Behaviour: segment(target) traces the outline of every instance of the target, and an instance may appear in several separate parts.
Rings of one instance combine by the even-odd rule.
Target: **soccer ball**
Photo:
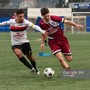
[[[53,77],[54,73],[54,70],[51,68],[46,68],[44,71],[45,78],[46,77],[50,78]]]

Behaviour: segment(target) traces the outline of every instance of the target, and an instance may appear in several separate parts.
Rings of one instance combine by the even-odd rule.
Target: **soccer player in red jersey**
[[[10,25],[11,40],[12,45],[12,49],[15,54],[18,58],[24,65],[30,69],[31,69],[31,72],[34,71],[37,73],[35,74],[40,74],[40,73],[36,66],[36,62],[32,54],[32,51],[31,46],[27,37],[27,28],[30,27],[40,31],[41,33],[46,34],[46,32],[39,27],[40,26],[35,25],[31,22],[25,19],[24,16],[24,12],[21,8],[20,10],[17,10],[16,13],[16,18],[8,20],[9,21],[5,21],[1,23],[0,22],[0,26],[5,25]],[[27,59],[29,59],[30,63],[29,63],[23,55],[23,54],[26,55]]]
[[[64,34],[63,31],[60,26],[59,23],[62,22],[69,25],[73,26],[77,26],[75,27],[82,29],[83,27],[84,26],[75,23],[71,21],[67,20],[66,19],[59,16],[50,15],[49,9],[47,8],[42,8],[41,10],[41,14],[43,18],[42,19],[39,23],[39,24],[42,29],[47,31],[48,33],[48,41],[49,47],[50,47],[53,54],[54,56],[55,54],[55,56],[60,62],[63,68],[67,70],[70,70],[70,67],[66,62],[63,57],[63,55],[64,55],[67,61],[70,62],[72,59],[72,55],[71,51],[70,46],[67,39]],[[46,38],[46,36],[44,35],[42,35],[41,49],[44,49],[44,41]]]

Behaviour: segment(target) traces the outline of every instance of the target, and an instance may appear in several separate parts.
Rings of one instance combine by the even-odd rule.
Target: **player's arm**
[[[43,34],[46,34],[45,30],[43,30],[37,25],[32,24],[32,26],[31,27],[39,31]]]
[[[74,22],[64,19],[63,23],[64,21],[64,23],[72,26],[76,26],[78,28],[82,29],[83,27],[83,26]]]
[[[11,21],[12,20],[8,20],[8,21],[1,22],[0,25],[0,26],[9,25]]]
[[[7,22],[5,21],[3,22],[2,23],[1,21],[0,26],[7,25]]]
[[[53,20],[57,22],[61,22],[72,26],[75,26],[81,29],[83,28],[83,26],[71,21],[67,20],[66,19],[59,16],[56,16],[52,17]]]
[[[35,29],[39,31],[43,34],[46,34],[45,30],[42,30],[39,26],[34,24],[31,22],[27,21],[28,26]]]
[[[42,34],[41,41],[41,43],[40,47],[43,52],[44,49],[44,44],[47,37],[45,34]]]

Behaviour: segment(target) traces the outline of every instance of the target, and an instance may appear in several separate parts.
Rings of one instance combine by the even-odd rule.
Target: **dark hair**
[[[17,16],[19,14],[24,14],[24,11],[21,9],[17,10],[16,12]]]
[[[42,16],[48,14],[49,13],[49,9],[47,8],[41,8],[41,14]]]

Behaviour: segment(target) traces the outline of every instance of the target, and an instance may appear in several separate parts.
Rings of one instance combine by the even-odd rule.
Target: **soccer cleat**
[[[40,75],[40,71],[39,70],[35,73],[38,75]]]
[[[34,68],[32,68],[31,70],[31,74],[32,73],[36,72]]]
[[[31,70],[31,73],[37,73],[35,74],[40,75],[40,71],[39,70],[35,70],[33,67]]]

